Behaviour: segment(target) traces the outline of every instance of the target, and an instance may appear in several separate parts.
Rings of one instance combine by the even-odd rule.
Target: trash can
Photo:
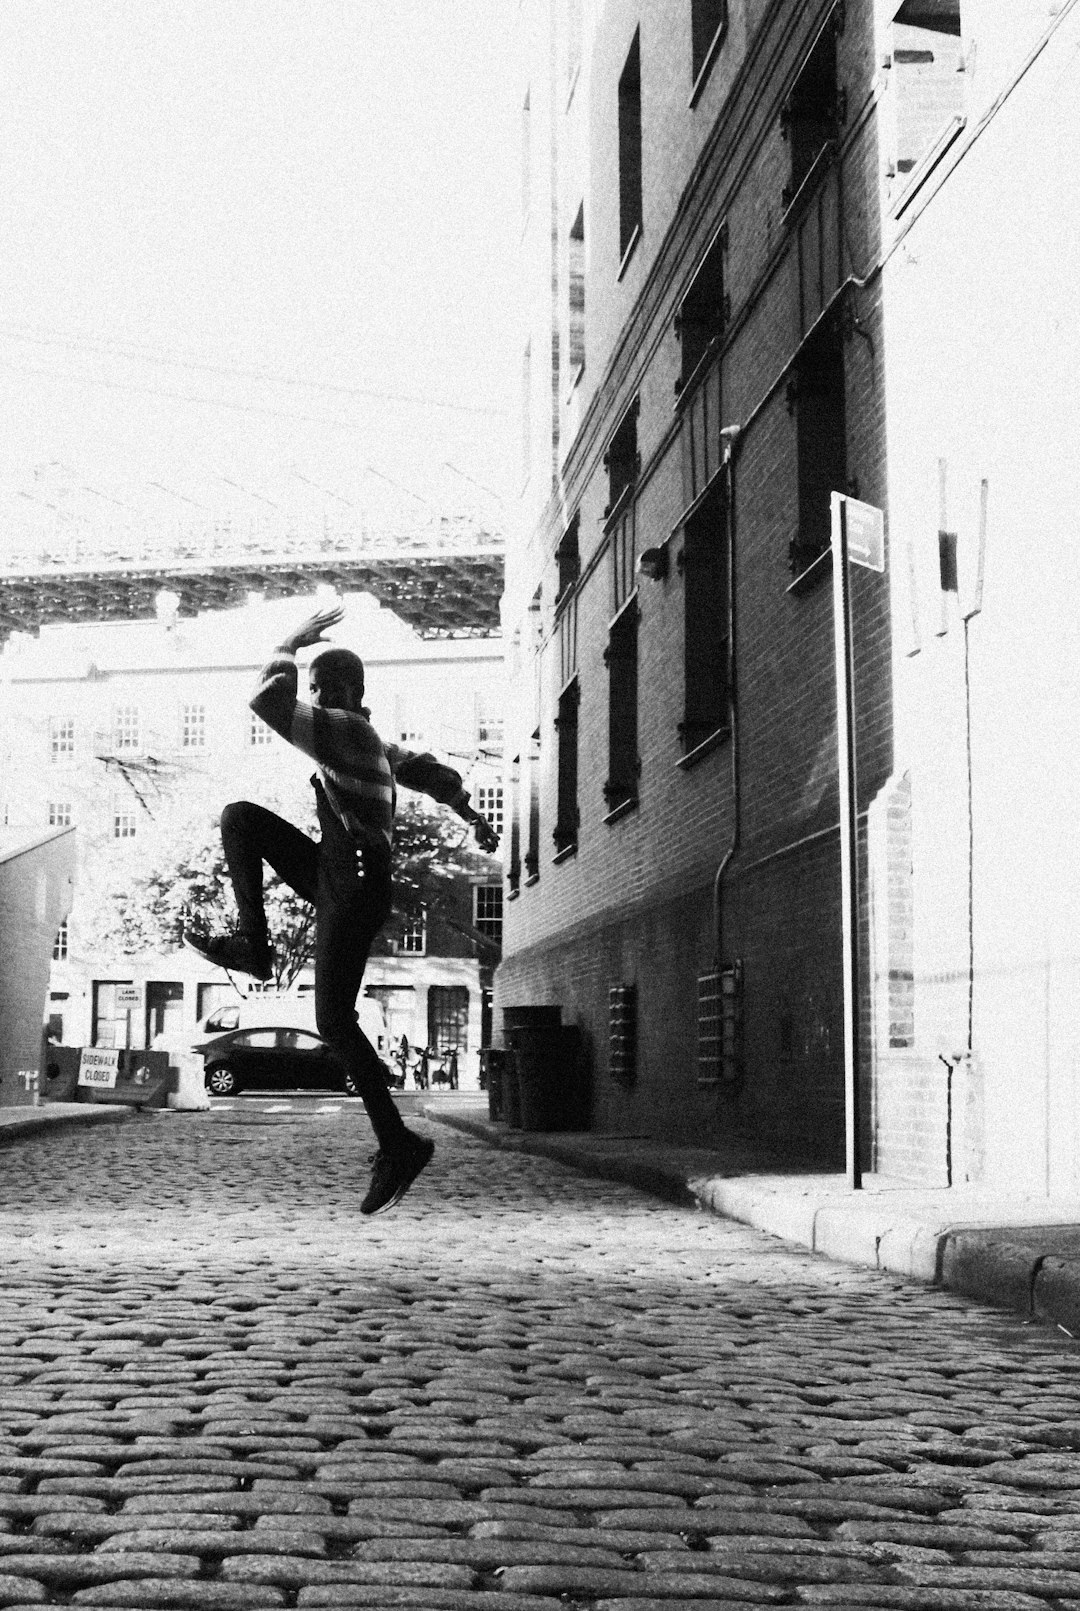
[[[503,1117],[509,1129],[522,1129],[520,1085],[516,1053],[512,1048],[506,1054],[503,1075]]]
[[[557,1030],[561,1023],[561,1008],[557,1005],[511,1005],[503,1009],[504,1036],[510,1048],[506,1058],[503,1083],[503,1114],[509,1129],[540,1128],[536,1123],[525,1127],[523,1107],[523,1068],[519,1053],[525,1039],[531,1031]],[[538,1088],[542,1077],[535,1074],[530,1062],[528,1076],[533,1087]],[[535,1103],[530,1110],[531,1116],[535,1117]]]
[[[517,1067],[520,1092],[521,1126],[524,1131],[551,1131],[566,1128],[565,1113],[566,1070],[563,1049],[565,1042],[564,1029],[559,1025],[538,1025],[517,1029],[514,1035],[514,1054]]]
[[[508,1053],[498,1048],[487,1047],[480,1050],[480,1088],[487,1091],[489,1119],[494,1122],[504,1118],[504,1085],[505,1065]]]

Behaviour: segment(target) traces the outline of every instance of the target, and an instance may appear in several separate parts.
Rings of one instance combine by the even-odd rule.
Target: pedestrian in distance
[[[380,739],[365,703],[364,662],[350,650],[329,644],[311,659],[309,671],[310,702],[298,699],[297,651],[326,641],[323,635],[343,620],[344,607],[337,604],[317,611],[284,638],[260,674],[250,706],[273,730],[315,761],[314,786],[320,835],[318,842],[276,814],[247,800],[228,804],[221,813],[222,843],[238,912],[236,931],[214,936],[195,921],[185,929],[184,942],[210,963],[266,981],[273,975],[273,954],[263,898],[264,865],[270,867],[315,909],[315,1004],[317,1029],[354,1079],[379,1143],[369,1189],[359,1208],[371,1215],[396,1204],[432,1157],[433,1143],[406,1128],[387,1086],[388,1072],[359,1026],[356,1003],[372,942],[390,914],[393,828],[398,783],[447,806],[472,827],[481,850],[495,851],[499,838],[488,821],[470,805],[460,774],[428,754],[418,754]]]

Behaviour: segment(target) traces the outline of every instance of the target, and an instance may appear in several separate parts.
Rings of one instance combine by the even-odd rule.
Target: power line
[[[411,393],[398,393],[376,388],[359,387],[280,374],[270,370],[248,369],[211,363],[173,355],[134,343],[60,333],[37,334],[22,327],[0,321],[0,335],[12,340],[57,347],[76,352],[93,352],[119,357],[125,360],[171,367],[233,379],[250,380],[352,398],[394,402],[488,417],[502,417],[504,410],[490,406],[469,404]]]

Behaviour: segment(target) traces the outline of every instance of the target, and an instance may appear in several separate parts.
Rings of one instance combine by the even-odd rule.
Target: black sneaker
[[[216,937],[196,930],[184,930],[183,942],[191,950],[213,964],[229,971],[246,972],[261,981],[268,981],[273,975],[273,953],[268,943],[260,944],[241,933]]]
[[[381,1150],[375,1154],[371,1184],[360,1208],[362,1214],[371,1215],[394,1207],[430,1160],[434,1151],[434,1142],[406,1130],[404,1147],[393,1152]]]

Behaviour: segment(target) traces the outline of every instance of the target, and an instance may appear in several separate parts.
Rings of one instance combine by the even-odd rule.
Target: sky
[[[193,522],[349,519],[381,494],[423,514],[458,496],[487,504],[507,490],[511,217],[514,205],[508,0],[13,0],[0,7],[0,544],[11,548],[55,533],[156,527],[167,533]]]

